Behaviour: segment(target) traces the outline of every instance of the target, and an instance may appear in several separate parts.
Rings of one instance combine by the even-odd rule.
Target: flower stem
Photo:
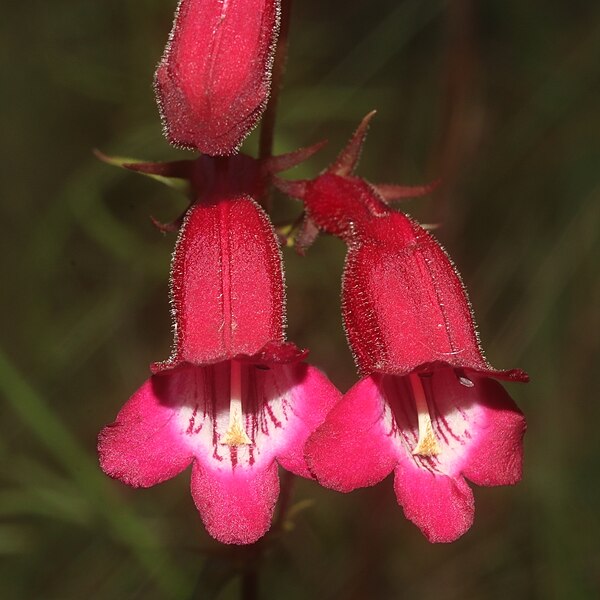
[[[259,596],[259,580],[258,565],[254,564],[243,573],[241,583],[241,600],[258,600]]]
[[[272,538],[278,535],[283,529],[287,512],[291,502],[293,487],[295,476],[291,473],[287,471],[283,471],[281,479],[281,488],[278,512],[270,531],[263,539],[252,545],[241,549],[243,560],[243,568],[240,575],[241,581],[240,596],[240,600],[258,600],[259,596],[259,587],[260,571],[264,554],[271,542]]]
[[[480,58],[476,39],[477,3],[472,0],[457,0],[448,4],[446,27],[445,67],[443,72],[441,118],[439,130],[441,134],[432,156],[435,175],[444,183],[433,198],[432,222],[444,224],[442,235],[444,242],[455,246],[462,245],[461,231],[464,225],[465,207],[460,190],[466,175],[468,167],[472,163],[482,138],[485,127],[481,96]]]
[[[282,85],[283,76],[287,59],[288,44],[291,16],[292,4],[292,0],[282,0],[280,28],[278,40],[272,69],[271,88],[271,92],[269,101],[261,123],[258,154],[260,159],[268,158],[272,155],[275,125],[280,90]]]
[[[279,96],[286,64],[292,4],[292,0],[282,0],[280,30],[272,68],[271,95],[261,123],[258,153],[259,159],[264,159],[272,156],[277,111]],[[241,577],[240,600],[259,600],[259,575],[263,551],[265,546],[263,540],[247,550],[246,565]],[[271,530],[272,533],[277,533],[281,530],[290,501],[294,476],[286,470],[282,477],[280,500],[278,513]],[[262,200],[263,207],[268,211],[270,207],[270,189]]]
[[[288,471],[283,471],[281,478],[281,483],[279,505],[278,512],[272,527],[272,532],[276,534],[282,530],[287,512],[289,508],[293,494],[293,488],[295,480],[294,474]]]

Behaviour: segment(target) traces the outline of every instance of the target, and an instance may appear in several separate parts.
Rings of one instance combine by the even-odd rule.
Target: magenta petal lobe
[[[288,377],[294,384],[288,388],[292,403],[290,407],[293,417],[289,422],[284,443],[277,452],[278,462],[287,470],[304,477],[311,478],[312,476],[305,460],[304,451],[305,444],[309,436],[324,420],[329,411],[341,397],[340,393],[322,372],[314,367],[304,364],[300,364],[287,367]],[[274,368],[273,377],[278,379],[281,377]]]
[[[308,440],[305,449],[306,458],[311,471],[322,485],[344,492],[376,484],[388,475],[393,469],[398,460],[398,448],[394,438],[394,421],[390,410],[373,378],[367,377],[355,385],[330,412],[325,421]]]
[[[468,460],[463,468],[463,473],[469,480],[478,485],[485,486],[510,485],[520,482],[522,475],[523,451],[523,439],[526,429],[525,417],[501,385],[492,379],[473,377],[478,380],[481,412],[479,431],[469,455]]]
[[[107,426],[100,432],[98,446],[101,467],[109,475],[135,487],[149,487],[173,477],[186,468],[193,458],[193,454],[180,435],[176,418],[179,405],[177,390],[173,386],[174,380],[178,375],[169,373],[151,378],[144,383],[123,407],[113,424]]]
[[[272,463],[264,468],[248,469],[217,469],[195,462],[192,474],[191,489],[193,498],[204,524],[210,535],[222,543],[231,544],[249,544],[255,542],[268,531],[279,492],[279,482],[276,463]]]
[[[453,478],[443,475],[439,475],[419,467],[409,459],[403,459],[396,468],[394,486],[398,501],[403,508],[405,516],[419,527],[430,542],[452,542],[464,534],[471,527],[474,516],[474,501],[472,491],[462,477]]]

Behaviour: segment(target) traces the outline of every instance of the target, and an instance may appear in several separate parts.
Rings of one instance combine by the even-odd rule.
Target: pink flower
[[[279,26],[280,0],[180,0],[169,42],[155,75],[156,94],[167,137],[172,144],[213,155],[234,153],[259,119],[267,103],[271,77],[270,73]]]
[[[389,207],[387,200],[423,193],[428,189],[373,185],[352,175],[367,128],[368,116],[330,170],[311,182],[279,183],[284,189],[304,200],[308,224],[342,238],[348,245],[342,288],[343,317],[348,339],[360,371],[365,377],[347,393],[309,440],[304,451],[312,472],[323,485],[344,492],[379,482],[394,470],[396,495],[407,517],[420,527],[430,541],[451,542],[467,531],[473,521],[474,507],[473,494],[464,477],[481,486],[515,484],[521,477],[524,418],[503,388],[491,377],[524,382],[528,376],[520,370],[497,371],[483,358],[466,293],[456,269],[437,241],[413,220]]]
[[[135,487],[148,487],[167,480],[192,464],[192,495],[208,532],[221,542],[243,544],[254,542],[268,530],[279,491],[277,463],[297,475],[311,477],[302,452],[306,439],[341,395],[321,372],[301,361],[305,354],[284,339],[284,286],[279,243],[266,214],[243,188],[253,195],[260,190],[264,165],[242,155],[227,159],[201,159],[161,165],[144,164],[135,166],[136,170],[189,177],[199,199],[187,210],[174,253],[171,274],[171,293],[176,341],[170,359],[152,366],[154,373],[121,409],[114,423],[104,428],[99,437],[100,464],[107,474]],[[281,167],[290,158],[273,159]]]
[[[378,483],[394,471],[396,496],[407,518],[416,524],[431,542],[453,542],[470,528],[474,515],[473,493],[464,478],[478,485],[492,486],[514,484],[520,480],[522,468],[522,439],[525,429],[524,418],[500,384],[481,373],[465,369],[462,373],[445,364],[437,364],[404,376],[377,374],[365,377],[348,392],[329,414],[325,422],[309,439],[305,451],[311,470],[322,485],[344,492]]]

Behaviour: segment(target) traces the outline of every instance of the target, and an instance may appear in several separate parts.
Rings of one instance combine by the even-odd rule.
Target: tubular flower
[[[378,483],[394,470],[396,496],[406,516],[418,526],[431,542],[454,541],[471,527],[474,513],[473,493],[464,478],[482,486],[513,484],[521,479],[524,417],[496,379],[527,381],[527,375],[521,370],[497,371],[490,366],[482,354],[467,296],[457,271],[437,241],[415,221],[388,206],[391,200],[425,193],[430,187],[375,186],[353,175],[370,116],[365,119],[340,157],[328,171],[310,182],[279,182],[280,187],[305,202],[305,230],[327,232],[342,238],[348,245],[342,288],[343,316],[347,337],[363,378],[345,395],[307,442],[305,453],[312,472],[323,485],[344,492]]]
[[[114,423],[104,428],[99,437],[100,464],[107,474],[135,487],[149,487],[171,478],[192,464],[191,489],[195,504],[209,533],[223,543],[252,544],[268,530],[279,491],[277,464],[298,475],[311,477],[302,452],[306,439],[341,395],[321,372],[301,361],[305,354],[284,339],[284,286],[279,243],[266,214],[251,197],[260,190],[262,165],[248,157],[238,156],[228,159],[203,159],[160,165],[145,163],[132,166],[141,171],[189,177],[195,190],[203,189],[202,197],[189,207],[184,217],[173,258],[171,274],[171,297],[176,337],[171,358],[152,367],[154,374],[138,389],[120,411]],[[279,158],[279,167],[288,159]]]
[[[280,19],[280,0],[180,0],[172,31],[163,56],[155,74],[155,86],[157,98],[167,137],[172,144],[213,155],[231,154],[237,149],[259,119],[266,105],[270,90],[271,70]]]

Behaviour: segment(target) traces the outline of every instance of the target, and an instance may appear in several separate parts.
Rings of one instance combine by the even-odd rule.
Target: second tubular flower
[[[209,533],[221,542],[242,544],[254,542],[268,530],[279,491],[277,464],[298,475],[311,477],[303,455],[304,442],[339,397],[337,390],[320,371],[302,362],[305,353],[284,340],[284,288],[279,243],[266,214],[251,197],[260,178],[257,162],[241,155],[230,159],[201,158],[182,166],[190,172],[193,186],[202,187],[202,193],[186,212],[172,261],[171,291],[176,339],[171,359],[153,366],[154,375],[137,390],[110,425],[101,432],[99,440],[100,462],[106,473],[134,487],[148,487],[171,478],[192,464],[192,496]]]
[[[368,123],[367,117],[332,167],[314,181],[281,183],[281,188],[302,199],[306,209],[305,230],[322,230],[342,238],[348,245],[342,288],[343,318],[350,346],[363,378],[340,401],[308,441],[305,454],[312,471],[323,485],[345,492],[377,483],[394,471],[396,495],[406,514],[432,542],[451,542],[470,528],[474,513],[473,493],[464,478],[482,486],[514,484],[521,478],[522,440],[526,425],[522,414],[496,379],[527,381],[527,375],[520,370],[497,371],[488,364],[481,352],[468,300],[458,273],[437,241],[415,221],[388,206],[390,200],[422,194],[427,187],[375,186],[353,175]]]

